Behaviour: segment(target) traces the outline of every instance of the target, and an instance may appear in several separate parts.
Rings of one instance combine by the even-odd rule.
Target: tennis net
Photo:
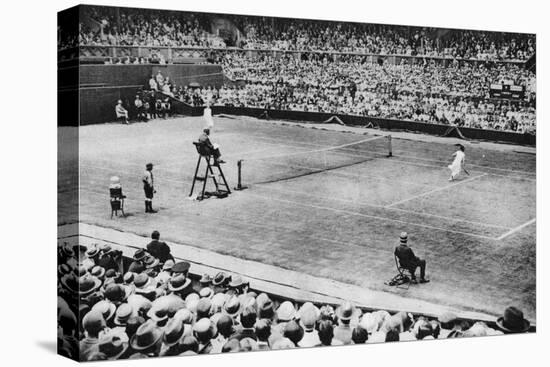
[[[323,173],[360,165],[366,162],[391,156],[391,136],[369,136],[362,139],[335,145],[325,145],[321,143],[296,143],[296,146],[272,153],[244,158],[240,167],[243,184],[264,184],[295,179],[305,176]]]

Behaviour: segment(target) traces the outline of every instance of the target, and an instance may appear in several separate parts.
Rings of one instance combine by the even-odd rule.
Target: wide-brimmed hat
[[[246,283],[243,279],[241,275],[235,274],[231,276],[231,280],[229,283],[229,287],[236,288],[245,285]]]
[[[158,327],[156,325],[153,321],[149,320],[144,323],[138,328],[136,332],[132,337],[130,343],[131,347],[135,350],[139,351],[147,349],[151,347],[157,343],[162,338],[163,334],[162,330]]]
[[[202,288],[199,292],[199,296],[202,298],[212,299],[215,293],[214,292],[212,288],[206,287],[204,288]]]
[[[96,244],[95,244],[88,248],[86,252],[86,256],[90,258],[93,257],[94,257],[99,254],[100,250]]]
[[[496,322],[498,328],[505,332],[512,333],[522,333],[528,331],[530,327],[530,322],[524,318],[523,312],[517,308],[513,306],[506,308],[502,317],[499,317]]]
[[[191,282],[191,280],[184,275],[180,274],[173,277],[169,280],[168,289],[172,292],[177,292],[185,289],[190,286]]]
[[[106,321],[110,320],[115,314],[116,310],[116,306],[112,303],[106,300],[102,300],[93,305],[91,311],[97,311],[101,312],[103,316]]]
[[[152,280],[148,275],[144,273],[139,273],[141,274],[137,274],[134,278],[134,284],[137,288],[142,290],[147,288],[152,284]]]
[[[144,262],[146,269],[152,269],[158,266],[160,263],[159,259],[156,258],[152,256],[149,256],[145,258]]]
[[[168,319],[168,311],[164,309],[152,307],[147,313],[147,316],[152,320],[158,323],[164,321]]]
[[[217,273],[212,281],[212,284],[215,286],[220,286],[225,285],[225,284],[227,280],[228,279],[226,274],[224,272],[221,272]]]
[[[123,303],[118,306],[118,307],[115,313],[115,315],[114,324],[120,326],[126,326],[127,321],[128,321],[133,314],[133,307],[127,303]]]
[[[241,304],[237,296],[233,296],[227,300],[224,305],[223,308],[224,313],[232,317],[235,317],[240,313],[241,309]]]
[[[123,341],[118,335],[111,333],[103,335],[99,338],[98,347],[99,352],[105,354],[107,358],[111,360],[118,359],[128,348],[128,343]]]
[[[175,263],[174,260],[170,259],[169,259],[167,260],[166,260],[162,267],[162,270],[169,271],[170,271]]]
[[[121,302],[127,299],[129,293],[127,288],[119,284],[112,283],[107,286],[104,293],[104,297],[112,302],[116,303]]]
[[[210,275],[205,273],[206,274],[203,274],[199,280],[199,283],[204,286],[209,284],[212,283],[212,277]]]
[[[343,320],[344,321],[349,320],[353,317],[357,315],[357,311],[358,311],[352,303],[348,301],[345,301],[337,308],[336,312],[336,316],[337,316],[339,320]]]
[[[90,312],[86,313],[82,319],[82,323],[84,330],[94,333],[96,333],[104,329],[106,325],[106,323],[102,313],[96,310],[91,310]]]
[[[187,324],[192,324],[194,316],[190,310],[186,308],[185,308],[178,310],[173,317],[173,319],[179,319],[182,323]]]
[[[185,275],[187,275],[187,273],[190,267],[190,263],[185,261],[181,261],[183,262],[178,262],[173,265],[172,267],[172,271],[174,274],[178,274],[181,273]]]
[[[184,333],[184,328],[183,323],[180,319],[172,318],[166,325],[164,329],[164,335],[163,340],[164,344],[168,346],[172,346],[178,343],[181,339]]]
[[[106,271],[105,270],[104,268],[98,265],[97,265],[93,267],[90,272],[92,276],[99,278],[103,277],[104,276]]]
[[[132,272],[128,272],[124,274],[123,278],[123,282],[126,284],[132,284],[134,280],[135,274]]]
[[[408,235],[407,232],[401,232],[400,237],[400,242],[403,243],[407,243],[408,239]]]
[[[144,249],[139,249],[134,253],[133,258],[134,260],[139,261],[143,260],[147,255],[147,254]]]
[[[198,336],[207,335],[210,337],[214,336],[213,335],[214,330],[214,326],[212,322],[209,318],[202,318],[196,322],[193,326],[193,332]]]
[[[210,299],[206,298],[202,298],[198,301],[197,305],[196,312],[198,318],[203,317],[209,317],[211,312],[212,306]]]
[[[296,317],[296,310],[293,304],[289,301],[284,301],[279,307],[276,312],[278,320],[283,321],[290,321]]]

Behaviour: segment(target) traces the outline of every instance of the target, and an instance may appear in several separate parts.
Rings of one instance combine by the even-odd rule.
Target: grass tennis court
[[[197,139],[203,126],[201,117],[185,117],[126,126],[115,124],[80,127],[80,221],[144,235],[155,229],[166,239],[318,276],[451,306],[498,315],[509,305],[519,305],[530,320],[535,320],[536,156],[507,149],[487,149],[475,144],[466,144],[467,166],[471,175],[454,182],[447,182],[450,156],[455,149],[450,139],[448,143],[393,139],[393,158],[387,158],[387,139],[369,135],[286,126],[247,118],[217,118],[212,140],[219,143],[227,164],[222,166],[232,189],[237,183],[237,160],[243,159],[243,183],[250,186],[247,190],[235,192],[226,199],[187,200],[198,155],[191,142]],[[383,285],[396,273],[393,254],[401,230],[409,232],[409,242],[416,254],[427,260],[427,274],[432,282],[405,290]],[[127,218],[110,219],[108,191],[109,177],[119,175],[126,195]],[[145,215],[141,179],[145,164],[153,161],[157,194],[153,206],[161,211],[153,215]],[[63,190],[63,172],[58,186]]]

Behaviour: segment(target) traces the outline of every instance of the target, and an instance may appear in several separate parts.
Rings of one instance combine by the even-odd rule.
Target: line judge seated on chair
[[[417,267],[420,267],[420,283],[426,283],[430,281],[425,278],[426,261],[416,256],[411,248],[407,245],[408,237],[407,232],[402,232],[400,236],[400,245],[395,248],[394,254],[398,258],[400,266],[410,271],[412,280],[414,282],[416,282],[416,278],[415,273]]]
[[[206,128],[202,131],[204,132],[199,136],[198,141],[202,146],[207,148],[208,155],[209,154],[210,154],[214,157],[215,165],[221,164],[225,163],[225,161],[221,159],[221,153],[220,153],[218,144],[214,144],[211,142],[209,137],[210,133],[210,128]]]

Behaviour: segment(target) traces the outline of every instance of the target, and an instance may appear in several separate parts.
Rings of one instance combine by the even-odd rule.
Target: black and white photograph
[[[57,244],[58,304],[58,354],[79,361],[112,360],[479,337],[536,332],[536,226],[537,50],[537,34],[492,30],[480,30],[109,6],[81,5],[58,12],[57,40],[58,90],[58,235]]]

